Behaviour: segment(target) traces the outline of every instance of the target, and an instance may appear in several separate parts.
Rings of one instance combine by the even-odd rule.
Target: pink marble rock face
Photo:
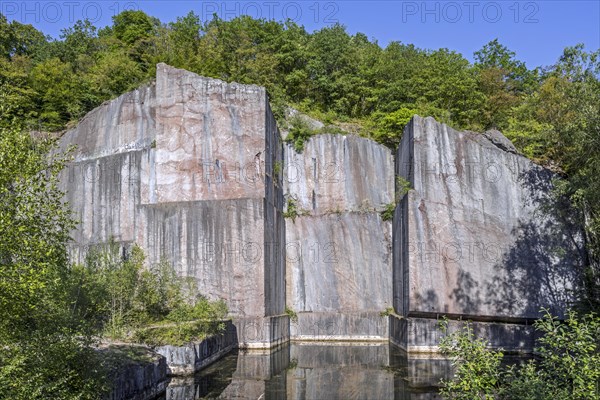
[[[265,132],[266,96],[264,87],[233,84],[201,77],[183,70],[170,68],[164,65],[158,65],[156,87],[157,109],[156,118],[156,202],[163,203],[181,201],[210,200],[242,198],[255,198],[264,196]]]
[[[275,205],[266,201],[266,175],[274,160],[281,158],[281,149],[277,150],[278,141],[269,137],[279,133],[271,121],[264,88],[248,85],[230,84],[160,64],[157,68],[156,81],[103,104],[84,117],[80,124],[62,137],[60,147],[64,150],[74,144],[73,161],[63,173],[60,183],[80,225],[73,233],[72,259],[82,263],[90,248],[107,244],[111,239],[125,249],[137,243],[145,251],[149,268],[166,258],[180,274],[195,277],[201,293],[215,299],[224,298],[235,316],[262,316],[283,311],[283,287],[276,289],[284,274],[282,262],[265,260],[265,237],[283,237],[283,226],[265,226],[266,215],[273,215]],[[265,288],[265,273],[275,277],[276,282]],[[280,235],[270,232],[281,229]]]
[[[577,284],[576,265],[581,261],[578,246],[581,240],[579,227],[560,217],[562,204],[555,204],[551,195],[553,174],[498,142],[497,137],[490,140],[486,134],[459,132],[430,118],[415,117],[406,128],[397,156],[397,173],[410,181],[411,189],[396,214],[403,214],[405,231],[395,231],[395,242],[405,247],[395,268],[403,271],[405,313],[464,315],[492,319],[537,318],[542,307],[548,307],[558,315],[572,299],[571,289]]]

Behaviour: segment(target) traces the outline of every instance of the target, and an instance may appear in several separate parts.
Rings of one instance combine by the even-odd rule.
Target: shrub
[[[317,133],[317,131],[311,128],[308,122],[298,116],[294,116],[290,121],[291,126],[287,137],[285,141],[293,144],[294,148],[297,153],[302,153],[304,149],[305,142],[313,135]]]
[[[503,356],[502,352],[488,350],[486,341],[475,337],[471,325],[468,323],[458,331],[448,334],[448,324],[445,320],[441,325],[442,330],[446,335],[440,342],[440,349],[443,354],[449,356],[455,369],[454,379],[441,381],[443,386],[440,392],[443,397],[450,399],[494,399],[497,391],[497,385],[500,379],[500,363]]]
[[[149,270],[143,267],[145,257],[141,249],[135,245],[126,259],[119,258],[116,246],[112,243],[107,250],[90,252],[87,262],[87,267],[81,268],[83,289],[79,299],[81,308],[86,308],[90,310],[88,317],[104,328],[104,335],[109,338],[151,344],[176,344],[198,339],[210,334],[217,333],[224,327],[222,320],[226,318],[228,312],[224,301],[210,301],[197,293],[197,289],[194,278],[180,278],[170,264],[164,261]]]
[[[387,204],[385,208],[385,210],[380,213],[381,216],[383,221],[388,221],[393,219],[394,214],[396,206],[396,202],[392,202],[394,203]]]
[[[287,306],[285,308],[285,314],[289,316],[289,317],[292,322],[297,322],[298,320],[298,316],[296,312],[292,309]]]
[[[294,223],[295,219],[300,213],[297,207],[296,202],[293,198],[289,197],[287,201],[287,211],[283,213],[284,218],[291,218]]]
[[[403,107],[395,111],[388,113],[376,111],[371,117],[370,123],[373,130],[373,136],[375,140],[394,150],[397,148],[400,142],[404,128],[415,114],[417,114],[417,110],[411,108]]]
[[[403,177],[402,176],[398,176],[397,175],[396,180],[395,199],[396,203],[400,202],[405,195],[411,190],[411,187],[410,182]]]
[[[441,340],[440,349],[452,359],[455,370],[454,379],[442,382],[441,395],[447,399],[596,399],[600,398],[600,349],[599,345],[600,333],[600,318],[593,313],[582,315],[573,312],[569,313],[567,319],[563,322],[552,316],[546,311],[544,317],[535,323],[536,329],[542,333],[536,348],[539,357],[519,366],[515,365],[501,368],[502,352],[487,349],[487,344],[484,340],[476,338],[468,324],[458,331],[447,334],[447,321],[442,323],[442,328],[447,335]]]

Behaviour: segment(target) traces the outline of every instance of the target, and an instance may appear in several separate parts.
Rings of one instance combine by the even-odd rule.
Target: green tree
[[[0,128],[0,398],[41,399],[70,398],[94,399],[103,389],[99,363],[90,347],[92,332],[79,313],[72,307],[74,298],[70,297],[71,271],[67,260],[66,244],[74,224],[68,209],[62,202],[63,194],[58,190],[57,179],[66,159],[58,154],[47,156],[52,148],[52,141],[35,139],[13,122],[5,121]],[[2,101],[0,105],[0,116],[5,116],[6,104]]]
[[[42,33],[29,24],[23,24],[17,21],[13,21],[9,23],[5,16],[0,13],[0,56],[9,59],[15,56],[33,56],[47,43],[48,38]]]
[[[124,50],[116,49],[109,52],[104,52],[96,56],[97,58],[96,62],[82,78],[89,89],[87,93],[92,103],[99,104],[103,101],[108,100],[137,87],[144,81],[145,75],[140,65],[131,59]]]
[[[594,400],[599,398],[598,390],[600,383],[600,344],[597,339],[600,335],[600,318],[595,314],[579,315],[571,311],[564,323],[547,313],[535,323],[535,328],[541,335],[536,347],[539,357],[524,364],[505,366],[501,364],[503,352],[495,350],[490,350],[486,341],[476,337],[469,323],[452,333],[448,333],[448,321],[441,324],[446,336],[440,341],[440,348],[443,353],[451,358],[455,371],[453,379],[442,381],[441,396],[450,399],[541,399],[584,399]]]
[[[147,39],[153,35],[158,24],[156,20],[152,18],[142,11],[132,10],[128,10],[120,13],[120,14],[113,16],[113,22],[112,31],[117,39],[123,41],[125,44],[132,45],[140,41]]]
[[[468,61],[458,53],[445,49],[442,49],[428,53],[415,73],[414,79],[416,103],[420,108],[430,108],[437,111],[437,115],[432,115],[443,122],[451,123],[459,128],[467,127],[476,120],[481,99],[480,93],[477,89],[476,76]]]
[[[355,51],[353,47],[352,38],[348,35],[344,26],[337,24],[331,27],[323,28],[311,35],[308,45],[308,53],[307,70],[309,82],[309,89],[312,99],[322,111],[331,110],[340,114],[349,114],[352,105],[349,96],[354,86],[353,79],[357,72],[357,66],[355,62]]]
[[[523,62],[516,59],[516,54],[501,44],[496,39],[484,45],[479,51],[474,52],[475,66],[478,76],[479,89],[485,97],[485,101],[482,105],[481,115],[483,120],[483,128],[493,128],[502,129],[506,128],[510,110],[519,103],[520,96],[525,93],[530,93],[536,85],[536,73],[528,70]]]
[[[0,58],[0,95],[9,107],[4,109],[4,119],[0,121],[6,124],[10,121],[10,117],[18,118],[25,121],[35,120],[38,114],[36,106],[37,93],[29,86],[29,72],[33,66],[30,58],[25,56],[14,56],[10,61]]]
[[[167,45],[166,54],[169,64],[189,70],[193,70],[195,66],[193,62],[198,54],[202,27],[199,16],[191,11],[184,17],[178,17],[176,21],[169,24],[167,33],[165,33]]]
[[[74,72],[86,72],[94,63],[94,57],[100,49],[100,42],[97,35],[97,28],[93,26],[89,20],[79,21],[75,22],[74,26],[62,30],[60,37],[63,40],[60,42],[60,57],[63,62],[71,63],[74,67]]]
[[[418,113],[417,110],[404,107],[391,113],[375,112],[372,116],[372,122],[374,126],[373,138],[379,142],[386,145],[392,149],[396,149],[400,142],[404,128],[413,116]]]
[[[80,79],[77,75],[73,76],[72,65],[63,62],[58,58],[52,58],[39,63],[32,69],[29,77],[31,88],[37,92],[37,107],[40,119],[45,129],[53,131],[61,129],[67,122],[75,121],[85,113],[81,103],[83,90]]]

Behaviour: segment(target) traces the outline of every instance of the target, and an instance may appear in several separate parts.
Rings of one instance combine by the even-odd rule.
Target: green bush
[[[382,317],[386,317],[392,315],[394,315],[395,312],[393,307],[387,307],[385,310],[380,312],[380,316]]]
[[[319,134],[327,134],[340,135],[349,134],[341,128],[335,125],[326,125],[316,131]]]
[[[402,176],[398,176],[397,175],[396,180],[395,199],[396,203],[400,202],[405,195],[411,190],[411,187],[410,182],[403,177]]]
[[[298,320],[298,316],[296,312],[292,309],[290,307],[286,306],[285,309],[285,314],[288,315],[288,316],[292,322],[297,322]]]
[[[450,399],[494,399],[501,376],[499,367],[503,356],[502,352],[488,350],[486,341],[475,337],[471,325],[468,323],[458,331],[448,334],[448,324],[445,320],[441,325],[442,330],[446,335],[440,342],[440,351],[451,358],[455,371],[454,380],[443,380],[440,392],[443,397]]]
[[[403,107],[393,112],[375,112],[371,117],[370,123],[373,130],[373,138],[377,141],[387,146],[393,150],[395,150],[400,142],[404,128],[415,114],[417,114],[417,110],[410,108]]]
[[[79,307],[89,309],[88,317],[104,329],[104,336],[115,339],[152,344],[174,344],[197,339],[218,332],[219,325],[226,317],[228,312],[224,301],[210,301],[197,293],[197,289],[194,278],[180,278],[171,266],[164,261],[150,270],[144,268],[144,253],[139,247],[134,246],[126,259],[120,258],[118,248],[112,243],[107,249],[90,252],[85,267],[78,269],[82,275],[82,281]],[[170,337],[175,342],[169,343]]]
[[[299,209],[297,207],[296,202],[293,198],[289,197],[287,201],[287,211],[283,213],[284,218],[291,218],[293,222],[295,222],[295,218],[300,215]]]
[[[501,367],[502,352],[488,349],[484,340],[475,337],[469,324],[457,331],[446,335],[440,343],[440,350],[450,357],[455,368],[454,379],[442,382],[441,396],[451,399],[600,399],[600,318],[593,313],[581,315],[571,311],[564,323],[546,312],[544,318],[535,323],[535,327],[542,335],[536,348],[537,357],[524,364]],[[447,334],[447,321],[442,324],[442,328]]]
[[[395,210],[397,205],[402,199],[411,189],[410,183],[406,179],[401,176],[397,176],[396,179],[395,197],[394,202],[387,204],[385,209],[380,213],[381,216],[384,221],[392,220],[394,215]]]
[[[84,338],[78,338],[71,332],[60,331],[53,335],[35,334],[18,343],[0,345],[0,399],[85,399],[94,400],[98,398],[98,394],[104,392],[108,387],[108,382],[106,378],[106,370],[99,355]]]
[[[383,221],[388,221],[393,219],[394,214],[396,206],[396,202],[392,202],[394,203],[387,204],[385,210],[380,213],[381,217],[382,217]]]
[[[305,142],[313,135],[317,133],[317,130],[312,129],[307,121],[297,115],[290,120],[290,129],[285,141],[293,144],[294,148],[297,153],[302,153],[304,149]]]

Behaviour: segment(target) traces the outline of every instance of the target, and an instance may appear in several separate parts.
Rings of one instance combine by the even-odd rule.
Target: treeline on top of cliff
[[[586,53],[581,45],[566,49],[554,66],[530,70],[506,47],[494,40],[475,53],[475,64],[471,63],[460,54],[447,49],[423,50],[409,44],[393,42],[383,48],[363,34],[349,35],[342,25],[335,25],[310,33],[296,23],[259,20],[244,16],[227,21],[216,18],[204,23],[192,12],[174,22],[165,24],[141,11],[126,11],[113,17],[113,25],[98,30],[88,21],[79,21],[70,28],[63,30],[59,40],[53,40],[31,26],[0,17],[0,89],[11,106],[10,113],[28,121],[35,130],[60,130],[103,102],[135,88],[154,77],[156,63],[162,62],[206,76],[244,83],[260,84],[268,89],[276,115],[283,117],[283,105],[291,105],[326,122],[353,123],[365,134],[391,147],[398,143],[403,126],[413,114],[430,115],[457,128],[480,131],[491,128],[501,129],[527,156],[543,161],[556,158],[560,139],[552,132],[576,118],[567,99],[574,81],[591,78],[597,81],[598,53]]]

